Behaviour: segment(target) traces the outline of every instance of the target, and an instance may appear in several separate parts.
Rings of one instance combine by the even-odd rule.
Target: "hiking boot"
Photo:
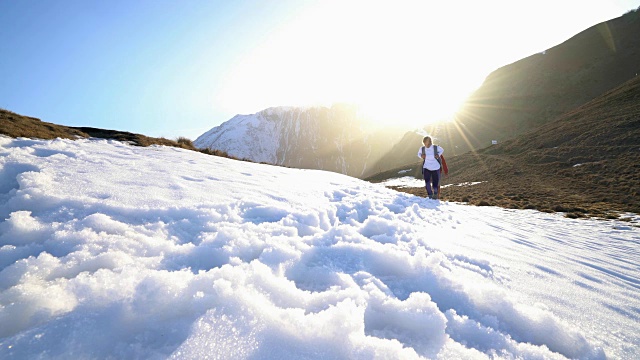
[[[428,194],[427,198],[428,196],[428,199],[433,199],[433,195],[432,194]]]
[[[438,198],[438,193],[436,192],[435,191],[431,198],[437,200]]]

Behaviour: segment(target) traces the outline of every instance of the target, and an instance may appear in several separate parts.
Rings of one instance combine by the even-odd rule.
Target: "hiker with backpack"
[[[418,152],[418,157],[423,159],[422,173],[425,181],[425,186],[429,199],[438,199],[439,195],[439,187],[442,164],[442,159],[441,154],[445,151],[441,146],[433,145],[431,136],[427,136],[423,138],[423,145]]]

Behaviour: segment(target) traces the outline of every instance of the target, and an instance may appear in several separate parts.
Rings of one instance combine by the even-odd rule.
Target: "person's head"
[[[432,138],[429,136],[425,136],[423,139],[423,144],[427,147],[431,146],[432,142]]]

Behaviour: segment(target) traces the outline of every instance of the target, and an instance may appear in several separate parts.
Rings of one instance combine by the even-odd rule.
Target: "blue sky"
[[[452,4],[418,1],[310,1],[297,0],[261,1],[170,1],[164,0],[116,1],[70,0],[63,1],[1,0],[0,10],[0,107],[47,121],[70,126],[89,126],[122,130],[172,138],[184,136],[193,138],[239,113],[253,113],[271,106],[325,104],[337,101],[353,101],[384,118],[398,116],[420,122],[449,112],[494,69],[553,46],[595,24],[621,15],[640,6],[640,0],[601,1],[587,5],[579,1],[541,1],[518,5],[503,0],[461,1]]]

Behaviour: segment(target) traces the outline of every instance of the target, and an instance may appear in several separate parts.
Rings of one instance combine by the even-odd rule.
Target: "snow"
[[[418,179],[412,176],[404,176],[402,177],[389,179],[380,183],[381,185],[389,187],[391,186],[398,187],[425,187],[425,181],[421,179]]]
[[[389,187],[409,188],[412,187],[424,187],[425,183],[423,179],[418,179],[412,176],[405,176],[397,178],[393,178],[380,183],[381,185]],[[441,185],[442,188],[453,186],[471,186],[483,183],[484,182],[463,182],[465,183],[447,184]],[[447,178],[445,178],[441,181],[446,182]]]
[[[575,220],[535,211],[466,206],[416,197],[335,173],[293,169],[243,162],[167,147],[142,148],[105,140],[35,140],[0,137],[0,270],[0,359],[64,358],[183,359],[566,359],[640,358],[640,236],[636,221]]]
[[[479,181],[481,182],[466,182],[454,184],[446,184],[441,186],[444,188],[452,186],[456,186],[461,187],[478,185],[479,184],[484,183],[484,181]]]

